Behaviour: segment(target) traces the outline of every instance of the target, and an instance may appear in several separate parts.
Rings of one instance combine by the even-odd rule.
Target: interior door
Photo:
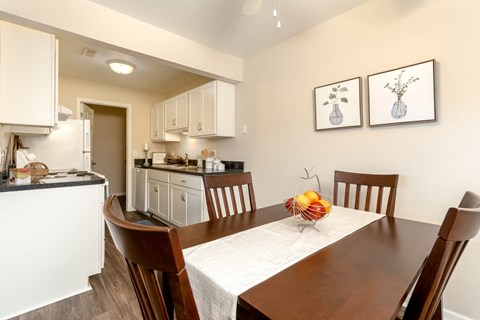
[[[83,134],[84,144],[84,151],[83,149],[84,155],[85,165],[84,170],[91,171],[95,171],[94,168],[95,163],[94,160],[93,146],[94,128],[94,110],[87,105],[82,102],[82,110],[81,114],[84,125],[83,126],[84,130]]]

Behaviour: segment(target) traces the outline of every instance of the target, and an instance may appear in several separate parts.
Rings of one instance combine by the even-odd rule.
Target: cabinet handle
[[[155,192],[158,192],[158,186],[155,186],[154,188]]]
[[[183,194],[181,194],[181,199],[184,203],[185,201],[185,195]]]
[[[201,125],[199,122],[197,125],[197,131],[201,131]]]
[[[172,125],[176,125],[176,119],[174,119],[176,118],[172,119]]]
[[[185,180],[181,180],[182,183],[186,183],[188,181]]]

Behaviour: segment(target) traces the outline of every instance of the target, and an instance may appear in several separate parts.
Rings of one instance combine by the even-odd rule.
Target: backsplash
[[[231,161],[221,160],[223,161],[221,162],[225,164],[225,169],[240,170],[244,170],[244,162],[242,161]],[[141,158],[143,159],[134,159],[134,166],[136,167],[140,167],[144,164],[145,160],[145,159]],[[197,164],[197,160],[195,159],[190,159],[189,161],[189,165],[196,166]],[[149,165],[152,165],[152,160],[150,157],[148,160]]]

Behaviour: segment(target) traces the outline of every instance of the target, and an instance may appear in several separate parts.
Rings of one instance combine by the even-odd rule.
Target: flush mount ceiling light
[[[129,74],[133,72],[136,66],[133,64],[129,62],[121,60],[115,60],[117,59],[113,60],[107,60],[107,63],[111,69],[113,71],[119,74]]]

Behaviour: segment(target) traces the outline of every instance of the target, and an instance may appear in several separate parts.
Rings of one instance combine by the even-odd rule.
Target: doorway
[[[109,192],[118,196],[126,195],[126,109],[100,105],[86,104],[94,113],[93,122],[91,119],[91,135],[92,139],[91,152],[91,171],[99,173],[107,177],[109,182]]]
[[[131,105],[115,102],[98,100],[86,98],[77,98],[77,118],[81,119],[81,115],[84,109],[92,108],[95,112],[95,125],[93,137],[93,144],[92,148],[95,159],[91,161],[95,163],[92,167],[92,171],[106,175],[108,180],[112,179],[109,189],[110,193],[120,194],[125,193],[127,210],[133,210],[132,205],[132,172],[128,169],[133,167],[133,157],[131,157],[132,131],[131,116],[132,114]],[[116,152],[114,157],[111,153],[111,147],[115,147],[115,149],[123,149],[123,153]],[[109,156],[111,161],[117,162],[116,170],[108,161]],[[115,130],[116,134],[111,136],[111,126],[117,127]],[[120,166],[123,173],[114,173]],[[110,145],[106,145],[109,140]],[[116,160],[112,160],[115,156]],[[97,142],[97,137],[100,137]]]

